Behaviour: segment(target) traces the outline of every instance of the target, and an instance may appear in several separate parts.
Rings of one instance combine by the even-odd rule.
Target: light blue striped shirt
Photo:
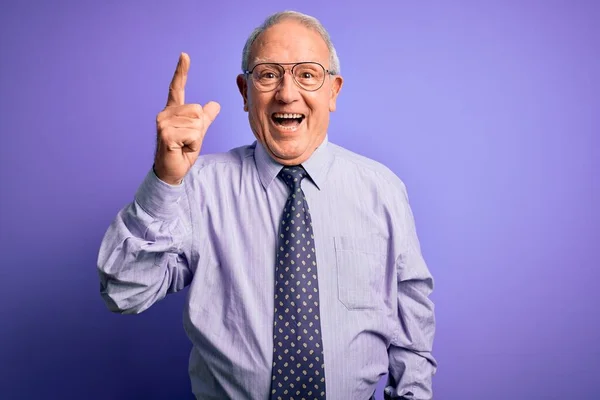
[[[226,153],[201,155],[181,185],[173,186],[160,181],[151,169],[135,195],[135,200],[120,211],[106,233],[100,248],[98,260],[102,297],[113,312],[140,313],[169,294],[190,286],[184,316],[184,327],[193,345],[189,368],[192,390],[198,399],[269,399],[273,350],[274,274],[278,227],[289,189],[277,176],[282,166],[271,158],[259,142]],[[309,175],[302,183],[312,217],[317,261],[327,398],[331,400],[367,400],[372,396],[380,379],[389,372],[386,393],[392,398],[431,399],[436,362],[431,353],[435,329],[434,308],[429,296],[433,288],[433,279],[422,256],[404,184],[394,173],[381,164],[331,143],[327,138],[303,165]]]

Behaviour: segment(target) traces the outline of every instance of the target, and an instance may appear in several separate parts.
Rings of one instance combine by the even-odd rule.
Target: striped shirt
[[[201,155],[180,186],[164,183],[150,170],[138,190],[133,201],[120,211],[104,236],[98,258],[102,297],[113,312],[140,313],[170,293],[189,287],[184,316],[184,327],[192,344],[189,369],[193,392],[198,399],[269,399],[273,353],[274,273],[278,227],[289,189],[277,176],[282,166],[271,158],[259,142],[224,153]],[[432,399],[432,377],[436,369],[436,362],[431,353],[435,328],[434,307],[429,297],[433,287],[433,279],[422,256],[405,186],[393,172],[381,164],[333,144],[326,139],[303,165],[309,176],[301,183],[311,214],[315,239],[327,399],[370,399],[381,378],[389,373],[385,391],[390,398]]]

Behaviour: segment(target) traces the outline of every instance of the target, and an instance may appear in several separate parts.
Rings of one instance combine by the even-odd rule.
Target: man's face
[[[285,165],[296,165],[305,161],[322,142],[327,132],[329,121],[329,113],[335,111],[336,99],[343,82],[341,76],[330,76],[326,74],[324,84],[317,91],[307,91],[301,88],[295,83],[291,74],[291,65],[283,65],[286,70],[280,83],[272,91],[262,92],[255,87],[252,76],[238,75],[237,83],[244,100],[244,109],[249,112],[249,122],[256,139],[262,143],[269,154],[278,162]],[[310,29],[289,18],[265,30],[252,45],[249,60],[249,71],[258,63],[268,62],[279,63],[290,63],[311,61],[320,63],[326,69],[330,69],[328,48],[325,42],[316,31]],[[290,120],[280,118],[284,114],[302,115],[300,119]]]

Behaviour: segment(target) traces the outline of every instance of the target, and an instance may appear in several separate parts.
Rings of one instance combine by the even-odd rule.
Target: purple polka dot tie
[[[319,311],[319,298],[316,257],[311,219],[307,202],[300,186],[302,179],[308,175],[302,166],[284,167],[278,175],[287,185],[291,191],[284,208],[279,228],[278,245],[275,272],[275,311],[273,337],[274,345],[271,390],[271,399],[292,400],[316,399],[322,400],[326,398],[323,351]]]

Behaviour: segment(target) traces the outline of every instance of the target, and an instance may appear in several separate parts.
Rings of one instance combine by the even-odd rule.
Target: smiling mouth
[[[271,116],[272,121],[279,127],[288,130],[296,130],[305,118],[305,114],[293,113],[273,113]]]

